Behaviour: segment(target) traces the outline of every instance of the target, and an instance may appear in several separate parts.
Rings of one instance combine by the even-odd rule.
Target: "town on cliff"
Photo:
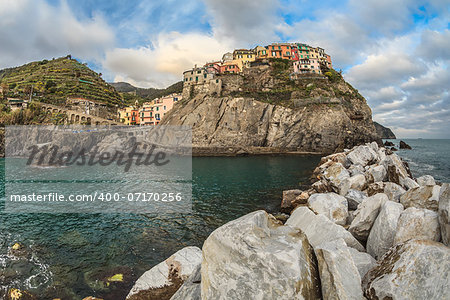
[[[318,47],[313,47],[306,44],[305,43],[275,43],[265,46],[257,46],[252,49],[237,49],[232,52],[228,52],[223,55],[221,60],[209,62],[200,67],[196,65],[192,68],[183,72],[183,94],[173,94],[152,100],[141,105],[137,101],[134,105],[125,107],[118,110],[118,120],[125,125],[158,125],[166,114],[173,108],[176,103],[184,98],[189,98],[192,94],[192,90],[196,87],[197,89],[206,86],[212,86],[219,91],[222,84],[221,75],[242,74],[244,70],[260,64],[267,63],[267,59],[277,59],[286,60],[292,62],[293,69],[292,76],[301,74],[318,75],[322,75],[332,68],[332,63],[331,56],[325,53],[325,49]]]

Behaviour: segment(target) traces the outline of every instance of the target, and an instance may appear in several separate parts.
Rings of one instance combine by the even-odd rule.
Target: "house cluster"
[[[152,100],[152,101],[143,103],[143,105],[139,107],[137,103],[133,106],[126,107],[118,110],[118,116],[120,121],[125,125],[158,125],[161,121],[166,113],[172,109],[176,103],[182,99],[182,94],[172,94],[170,95]]]
[[[294,73],[309,73],[322,74],[321,65],[331,69],[332,65],[331,57],[327,54],[323,48],[317,47],[312,47],[306,44],[300,43],[273,43],[267,46],[257,46],[252,49],[237,49],[229,53],[223,55],[222,60],[208,63],[201,67],[196,66],[192,69],[188,70],[183,73],[183,80],[186,85],[203,83],[215,78],[216,74],[226,74],[241,73],[246,68],[250,67],[252,63],[270,58],[276,58],[289,60],[293,61]]]

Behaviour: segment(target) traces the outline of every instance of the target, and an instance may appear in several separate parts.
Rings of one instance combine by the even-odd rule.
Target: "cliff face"
[[[376,131],[378,135],[381,139],[396,139],[396,137],[395,135],[390,128],[385,127],[382,125],[376,122],[374,122],[374,124]]]
[[[220,88],[215,87],[210,94],[206,89],[200,89],[199,93],[178,103],[164,118],[162,124],[193,126],[193,154],[233,154],[245,152],[253,153],[260,152],[286,152],[293,151],[330,153],[370,141],[380,141],[376,133],[371,116],[371,111],[363,97],[336,73],[328,79],[323,77],[310,77],[291,80],[284,75],[290,72],[288,65],[285,70],[277,70],[272,64],[248,70],[238,81],[235,74],[219,77]]]

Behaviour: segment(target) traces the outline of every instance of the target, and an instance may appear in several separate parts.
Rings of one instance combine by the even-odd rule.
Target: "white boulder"
[[[341,238],[346,242],[347,246],[352,247],[360,251],[365,251],[364,247],[346,230],[341,226],[334,223],[326,217],[322,215],[317,215],[308,208],[306,207],[297,207],[285,224],[292,227],[297,228],[304,232],[308,238],[309,243],[314,247],[318,246],[319,244]]]
[[[321,282],[322,294],[323,299],[362,299],[363,295],[361,285],[361,278],[359,272],[343,239],[338,239],[333,241],[322,243],[315,248],[315,252],[317,259]]]
[[[350,189],[345,196],[346,200],[347,198],[348,205],[348,209],[355,210],[356,210],[358,206],[364,199],[368,197],[367,193],[366,192],[353,189]]]
[[[308,200],[308,204],[309,208],[317,214],[321,214],[325,216],[335,223],[339,225],[345,225],[348,215],[348,204],[346,198],[335,193],[326,193],[324,194],[318,193],[310,196]]]
[[[359,190],[363,190],[365,189],[367,185],[366,178],[363,174],[357,174],[355,175],[347,178],[343,180],[343,181],[339,187],[339,194],[343,196],[347,194],[348,190],[352,189]]]
[[[366,240],[370,232],[370,230],[378,215],[381,207],[387,200],[388,202],[388,198],[384,193],[379,193],[363,200],[356,210],[356,215],[350,225],[349,230],[357,239],[362,240]]]
[[[162,262],[143,274],[136,282],[127,296],[127,299],[139,299],[141,294],[151,298],[158,298],[162,294],[166,295],[169,293],[175,293],[177,289],[181,286],[184,281],[188,279],[202,262],[202,252],[200,248],[196,247],[186,247],[178,251],[163,262]]]
[[[440,191],[440,186],[436,185],[434,186],[425,186],[413,188],[409,190],[404,194],[400,198],[400,203],[402,203],[405,208],[411,207],[422,208],[428,209],[436,211],[438,210],[439,195]]]
[[[206,240],[203,246],[203,258],[201,270],[201,291],[202,299],[315,299],[319,298],[319,287],[320,281],[315,263],[313,250],[304,234],[300,231],[291,227],[281,225],[270,215],[263,211],[256,211],[228,223],[215,230]]]
[[[365,292],[365,296],[370,300],[379,299],[390,299],[394,300],[407,299],[417,300],[430,299],[449,299],[450,273],[450,249],[442,244],[428,240],[412,240],[390,249],[376,266],[367,273],[363,280],[363,288]]]
[[[383,192],[387,195],[390,201],[399,202],[401,196],[405,193],[406,193],[406,190],[404,189],[399,185],[395,183],[389,182],[384,182]]]
[[[376,259],[378,259],[391,248],[394,244],[394,239],[396,234],[397,228],[398,220],[403,210],[402,204],[390,201],[386,201],[382,206],[380,212],[373,225],[367,240],[367,252]]]
[[[417,183],[421,186],[434,185],[432,186],[436,185],[436,183],[434,179],[431,175],[425,175],[416,179]]]
[[[384,181],[387,175],[387,173],[386,168],[382,165],[375,165],[369,167],[366,172],[367,181],[370,182],[380,182]]]
[[[412,207],[406,209],[401,213],[395,235],[394,244],[402,243],[410,239],[418,238],[423,239],[427,239],[435,241],[439,241],[441,236],[440,231],[438,218],[438,214],[434,211],[426,209],[419,209]]]
[[[364,167],[364,166],[372,164],[377,162],[379,159],[378,153],[370,145],[360,145],[362,146],[358,146],[351,150],[347,155],[348,160],[353,164],[358,164]]]
[[[353,248],[349,247],[348,248],[348,249],[357,268],[361,278],[364,278],[368,271],[376,265],[376,261],[372,256],[365,252],[361,252]]]

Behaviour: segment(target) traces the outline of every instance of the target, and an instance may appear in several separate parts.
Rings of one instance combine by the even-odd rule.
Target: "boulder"
[[[395,300],[404,299],[449,299],[450,273],[450,249],[442,244],[427,240],[411,240],[405,243],[400,244],[390,249],[376,266],[367,273],[363,280],[363,288],[366,296],[369,300],[376,299],[391,299]]]
[[[399,185],[395,183],[389,182],[384,182],[383,189],[383,193],[387,195],[390,201],[399,202],[401,195],[402,195],[407,192],[406,191],[405,189],[404,189]]]
[[[186,247],[178,251],[163,262],[162,262],[143,274],[136,282],[130,291],[126,299],[132,300],[135,299],[169,299],[180,287],[184,281],[188,279],[202,262],[202,252],[200,248],[196,247]]]
[[[170,300],[201,300],[201,265],[199,265],[193,273],[188,278],[172,297],[171,296]]]
[[[395,146],[395,144],[390,141],[385,141],[384,146]]]
[[[384,190],[385,182],[376,182],[368,185],[367,192],[368,196],[372,196],[379,193],[384,193]]]
[[[395,235],[394,244],[398,244],[414,238],[427,239],[435,241],[439,241],[441,236],[440,231],[438,218],[438,214],[436,212],[426,209],[419,209],[412,207],[406,209],[401,213]]]
[[[367,193],[365,192],[353,189],[350,189],[345,196],[346,200],[347,198],[348,205],[348,209],[355,210],[356,210],[358,206],[363,200],[364,199],[368,197]]]
[[[432,210],[437,211],[438,209],[440,186],[436,185],[434,186],[426,186],[413,188],[409,190],[404,194],[400,198],[400,203],[402,203],[405,208],[412,207],[429,209]]]
[[[346,167],[350,166],[350,163],[345,153],[341,152],[337,153],[335,153],[322,158],[319,164],[320,165],[322,165],[329,161],[341,163],[344,167]]]
[[[438,210],[439,218],[442,240],[445,245],[450,246],[450,183],[444,183],[441,188],[439,199],[439,206]]]
[[[436,185],[436,183],[434,179],[431,175],[425,175],[416,179],[417,183],[421,186],[434,185]]]
[[[318,193],[322,193],[331,192],[332,190],[331,188],[325,180],[319,180],[312,184],[312,188]]]
[[[348,248],[348,249],[353,260],[357,268],[361,278],[363,278],[370,269],[376,265],[376,261],[372,256],[365,252],[361,252],[353,248],[349,247]]]
[[[339,193],[341,186],[345,180],[346,179],[350,177],[350,175],[346,168],[341,164],[339,163],[335,163],[333,164],[323,171],[321,178],[324,178],[329,184],[333,190],[335,192]]]
[[[363,145],[355,147],[351,152],[350,151],[347,155],[348,160],[353,164],[358,164],[364,167],[364,166],[369,165],[375,163],[379,160],[379,158],[377,154],[378,149],[374,150],[372,146],[364,145]]]
[[[349,230],[358,240],[367,240],[370,230],[378,215],[381,207],[389,199],[385,194],[379,193],[363,200],[356,211],[356,215],[350,225]]]
[[[347,178],[343,180],[343,181],[339,187],[339,194],[342,195],[346,195],[349,189],[362,190],[366,189],[366,177],[362,174],[357,174],[355,175]]]
[[[205,241],[203,247],[203,258],[201,270],[201,291],[202,299],[262,299],[266,298],[277,299],[320,299],[319,289],[320,281],[312,247],[308,243],[306,236],[300,231],[291,227],[281,225],[270,215],[264,211],[256,211],[228,223],[215,230]]]
[[[293,189],[295,190],[287,190],[283,191],[283,196],[281,204],[281,211],[284,212],[288,212],[292,211],[295,207],[301,204],[306,204],[307,201],[309,196],[308,193],[302,191],[297,189]]]
[[[387,171],[387,181],[392,182],[398,184],[407,190],[411,188],[417,187],[419,185],[415,181],[411,179],[410,175],[406,166],[399,157],[395,154],[391,154],[386,156],[384,160],[379,163],[384,166]]]
[[[409,145],[403,141],[400,141],[399,148],[402,149],[406,149],[410,150],[412,149],[410,145]]]
[[[286,225],[299,229],[306,234],[311,245],[315,247],[324,242],[341,238],[346,242],[347,246],[352,247],[360,251],[365,251],[364,247],[346,230],[341,226],[334,223],[324,216],[314,214],[309,208],[300,206],[295,209],[286,223]]]
[[[396,234],[397,228],[398,220],[403,210],[402,204],[390,201],[386,201],[382,206],[378,215],[373,225],[367,240],[367,252],[376,259],[378,259],[391,248],[394,244],[394,239]]]
[[[359,272],[343,239],[338,239],[332,241],[326,242],[319,245],[315,249],[315,253],[317,258],[321,282],[322,294],[323,299],[363,299],[363,294],[361,286],[361,278]]]
[[[376,182],[380,182],[384,181],[387,175],[387,172],[384,166],[382,165],[374,165],[376,166],[371,166],[367,169],[366,174],[367,181],[371,183]]]
[[[351,176],[353,176],[359,174],[364,174],[365,170],[361,165],[357,164],[352,164],[348,169],[349,172]]]
[[[346,198],[335,193],[328,193],[324,194],[318,193],[310,196],[308,200],[308,204],[309,208],[317,214],[321,214],[325,216],[335,223],[339,225],[345,225],[348,215],[348,204]]]

